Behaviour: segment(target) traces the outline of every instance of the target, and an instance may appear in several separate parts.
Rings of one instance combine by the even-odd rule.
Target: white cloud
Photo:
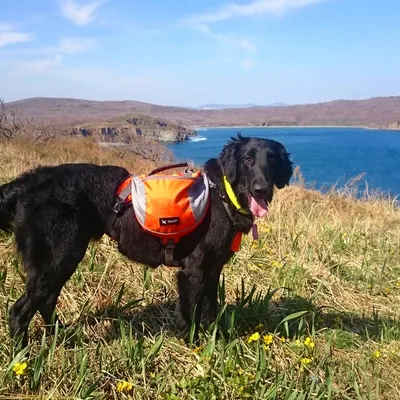
[[[92,38],[76,37],[63,37],[60,42],[59,46],[56,49],[57,52],[65,54],[75,54],[82,53],[92,48],[96,41],[96,40]]]
[[[33,35],[30,33],[24,32],[20,32],[13,28],[10,24],[6,23],[0,23],[0,47],[3,47],[10,44],[16,43],[27,42],[33,40]]]
[[[57,45],[53,46],[24,48],[23,50],[19,49],[15,49],[10,51],[7,51],[7,55],[12,56],[24,56],[53,55],[58,54],[73,55],[86,52],[90,50],[98,43],[98,39],[94,38],[84,37],[80,37],[66,36],[61,38]]]
[[[249,51],[255,51],[255,46],[247,39],[231,34],[216,33],[209,28],[211,24],[239,17],[257,17],[268,14],[277,15],[282,14],[292,9],[300,8],[313,5],[328,0],[253,0],[246,4],[229,3],[213,12],[189,16],[185,20],[186,24],[200,31],[204,34],[217,40],[234,44],[244,50]]]
[[[3,22],[0,22],[0,32],[7,31],[9,31],[13,29],[11,24]]]
[[[292,9],[301,8],[322,2],[327,0],[255,0],[245,4],[230,3],[213,12],[197,15],[189,18],[192,22],[203,23],[213,23],[239,17],[254,17],[269,14],[273,14],[278,15],[286,12]]]
[[[66,18],[72,22],[77,25],[83,26],[87,25],[94,20],[97,9],[105,3],[105,0],[101,0],[84,3],[74,0],[60,0],[61,14]]]
[[[62,37],[58,45],[51,47],[32,49],[27,49],[22,52],[21,51],[10,53],[22,60],[12,61],[11,58],[12,72],[16,75],[22,75],[43,74],[53,72],[61,67],[65,57],[82,53],[90,49],[96,42],[95,38],[66,37]],[[43,58],[31,60],[26,60],[26,57],[32,55]],[[3,60],[3,63],[9,64],[11,63]]]
[[[242,69],[247,70],[254,68],[255,64],[251,61],[246,59],[242,61],[241,64]]]
[[[244,38],[238,36],[234,34],[226,34],[213,32],[207,24],[203,24],[196,26],[196,29],[201,32],[207,36],[217,40],[223,43],[231,44],[235,45],[245,51],[254,52],[256,49],[254,44],[248,40]]]
[[[228,58],[216,59],[207,59],[193,60],[193,62],[195,65],[206,66],[214,66],[224,64],[232,64],[237,62],[238,61],[234,58],[232,58],[226,57]]]
[[[22,62],[18,64],[14,72],[17,75],[22,75],[41,74],[46,73],[53,69],[54,67],[59,66],[62,62],[65,56],[58,54],[51,58]]]

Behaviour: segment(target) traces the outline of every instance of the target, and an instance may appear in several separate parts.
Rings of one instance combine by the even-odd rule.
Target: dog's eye
[[[250,156],[245,156],[244,159],[245,162],[249,164],[253,162],[253,158]]]

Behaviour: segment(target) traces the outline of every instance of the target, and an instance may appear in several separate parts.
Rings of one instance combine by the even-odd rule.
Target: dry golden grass
[[[166,267],[151,271],[126,259],[119,254],[114,243],[107,237],[89,247],[86,258],[63,290],[58,306],[61,319],[73,323],[71,327],[58,333],[55,339],[46,337],[42,345],[42,320],[37,316],[31,329],[32,348],[30,358],[12,353],[7,330],[7,310],[23,290],[19,258],[15,255],[12,237],[0,234],[0,297],[3,305],[0,310],[0,396],[27,394],[55,398],[215,399],[400,399],[400,212],[395,202],[374,194],[358,200],[337,190],[325,195],[297,184],[277,192],[267,219],[259,222],[260,240],[255,243],[247,236],[240,251],[225,268],[219,290],[220,302],[223,307],[218,324],[222,334],[215,338],[213,327],[201,336],[205,347],[193,350],[183,342],[176,312],[175,271]],[[61,141],[47,144],[42,147],[12,142],[0,148],[0,181],[6,181],[37,164],[86,161],[123,165],[133,172],[147,172],[154,166],[126,153],[121,160],[119,150],[99,149],[94,142]],[[10,367],[25,360],[27,371],[18,378]],[[264,349],[263,335],[273,334],[273,342]],[[250,337],[257,329],[262,337],[249,343]],[[132,384],[124,387],[116,388],[121,380]],[[306,337],[312,337],[313,347],[305,344]]]
[[[2,160],[0,164],[0,181],[6,181],[29,169],[42,165],[54,165],[62,163],[71,163],[90,162],[102,165],[107,164],[115,164],[126,168],[130,171],[133,170],[141,172],[145,172],[157,165],[153,161],[145,160],[141,157],[124,149],[111,147],[105,148],[100,147],[94,140],[88,139],[60,138],[37,144],[30,142],[32,141],[22,139],[9,141],[0,141],[0,152]]]

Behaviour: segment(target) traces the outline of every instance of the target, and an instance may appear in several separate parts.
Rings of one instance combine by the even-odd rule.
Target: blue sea
[[[331,128],[326,127],[299,128],[295,127],[265,128],[205,128],[197,129],[198,136],[184,142],[167,145],[173,152],[178,161],[191,161],[200,166],[208,159],[217,156],[225,143],[239,132],[244,136],[254,136],[276,140],[282,143],[290,154],[295,166],[299,166],[302,174],[308,186],[324,191],[335,185],[342,187],[345,183],[359,175],[364,174],[357,187],[361,194],[366,188],[380,191],[393,196],[400,196],[400,132],[396,131],[378,130],[355,128]]]

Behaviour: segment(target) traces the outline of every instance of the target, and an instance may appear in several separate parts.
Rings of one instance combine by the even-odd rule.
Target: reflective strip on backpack
[[[154,175],[147,177],[134,177],[132,180],[132,203],[136,217],[141,226],[147,231],[162,238],[168,238],[172,239],[176,242],[183,236],[194,230],[200,223],[203,219],[207,211],[210,200],[209,182],[205,174],[201,173],[185,173],[187,174],[159,175]]]

